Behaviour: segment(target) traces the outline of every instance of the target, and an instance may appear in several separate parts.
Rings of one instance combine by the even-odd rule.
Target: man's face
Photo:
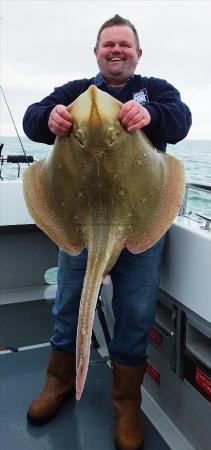
[[[95,53],[100,71],[109,84],[119,86],[125,82],[134,72],[142,52],[137,48],[134,35],[132,29],[128,26],[113,26],[103,29],[100,36],[99,45],[95,50]]]

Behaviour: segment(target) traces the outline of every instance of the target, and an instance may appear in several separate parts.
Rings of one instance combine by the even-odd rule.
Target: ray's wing
[[[129,183],[129,193],[128,202],[132,211],[130,223],[126,230],[126,246],[132,253],[138,253],[146,250],[156,243],[168,230],[173,222],[181,207],[184,196],[185,186],[185,175],[183,163],[170,155],[167,155],[160,152],[155,152],[153,159],[153,170],[149,169],[146,162],[146,171],[138,165],[133,170],[133,183]]]
[[[82,234],[81,219],[77,213],[77,193],[74,187],[74,179],[71,183],[71,178],[69,174],[65,177],[64,171],[59,171],[57,166],[51,164],[48,158],[35,163],[25,170],[23,177],[23,187],[26,204],[31,215],[39,227],[57,244],[59,248],[74,255],[79,254],[84,246],[84,242]]]

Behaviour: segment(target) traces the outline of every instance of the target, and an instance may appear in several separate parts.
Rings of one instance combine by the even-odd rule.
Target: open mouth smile
[[[109,62],[120,62],[125,60],[123,58],[113,57],[114,58],[109,58]]]

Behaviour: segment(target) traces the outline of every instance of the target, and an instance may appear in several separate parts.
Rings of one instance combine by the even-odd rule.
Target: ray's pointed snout
[[[103,92],[95,86],[91,85],[86,92],[80,95],[68,108],[72,115],[75,123],[79,126],[86,123],[92,126],[96,126],[105,121],[110,124],[116,122],[121,104],[120,102],[108,94]]]
[[[122,104],[117,100],[113,97],[106,93],[102,91],[93,85],[88,88],[89,93],[90,92],[92,107],[91,117],[90,117],[93,122],[97,121],[104,122],[104,121],[112,125],[117,120],[118,114]]]

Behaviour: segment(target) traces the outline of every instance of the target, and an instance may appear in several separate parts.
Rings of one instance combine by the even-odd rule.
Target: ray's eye
[[[109,127],[107,130],[106,135],[106,142],[108,146],[112,146],[118,138],[120,134],[120,131],[117,129],[113,127]]]
[[[78,129],[73,132],[74,136],[80,145],[80,146],[84,148],[85,146],[85,138],[83,130],[79,129]]]

